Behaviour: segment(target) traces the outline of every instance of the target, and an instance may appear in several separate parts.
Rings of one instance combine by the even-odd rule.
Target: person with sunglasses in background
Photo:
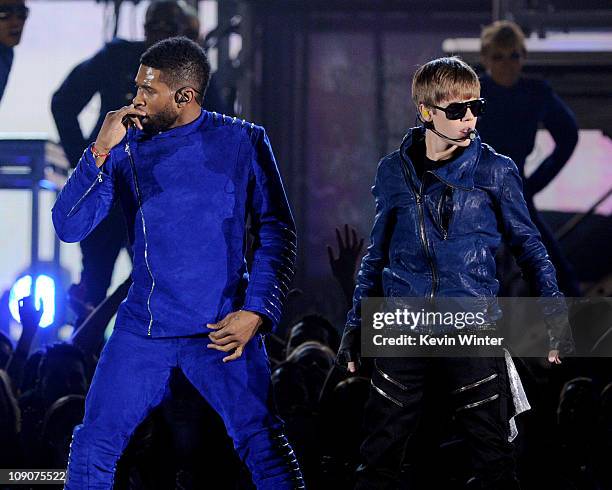
[[[449,57],[430,61],[418,69],[413,78],[412,96],[422,126],[409,129],[399,149],[380,160],[373,190],[376,213],[367,254],[363,258],[336,363],[355,373],[360,367],[361,343],[362,315],[368,321],[361,302],[365,298],[495,298],[498,292],[494,256],[501,242],[508,243],[539,296],[563,298],[557,286],[554,268],[531,220],[522,193],[522,181],[515,163],[482,142],[474,127],[484,108],[478,77],[471,67],[459,58]],[[529,407],[513,363],[506,359],[501,347],[491,357],[451,357],[375,356],[369,399],[365,408],[364,425],[366,436],[360,449],[361,459],[355,489],[394,489],[398,486],[404,454],[416,454],[415,437],[432,394],[443,395],[467,444],[472,462],[471,473],[482,490],[519,490],[511,441],[518,433],[511,420]],[[555,311],[560,322],[550,322],[552,311],[545,312],[549,332],[548,363],[559,364],[561,355],[572,352],[574,348],[565,307]],[[432,336],[445,336],[444,326],[432,325]],[[496,319],[489,316],[487,320],[494,330]],[[454,325],[464,333],[470,328]]]
[[[498,21],[482,29],[481,38],[481,61],[486,71],[480,78],[482,95],[487,101],[487,117],[478,121],[478,131],[483,141],[489,144],[497,151],[512,158],[517,165],[524,184],[524,194],[532,220],[542,235],[542,240],[548,251],[557,271],[560,289],[566,295],[575,297],[581,295],[577,278],[570,264],[565,258],[558,243],[537,212],[534,202],[534,196],[545,188],[560,172],[571,156],[578,141],[578,130],[575,118],[571,110],[554,92],[547,82],[522,76],[522,68],[527,54],[524,34],[518,25],[509,21]],[[526,158],[533,151],[537,132],[542,126],[550,133],[555,144],[554,151],[543,160],[529,177],[525,177],[524,169]],[[505,264],[503,259],[500,265]]]
[[[20,43],[24,25],[30,11],[23,1],[15,0],[0,0],[0,102],[7,84],[14,57],[13,48]]]

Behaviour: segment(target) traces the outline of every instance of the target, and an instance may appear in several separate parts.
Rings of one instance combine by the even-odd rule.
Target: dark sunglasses
[[[2,5],[0,8],[0,20],[6,20],[13,15],[23,20],[27,19],[29,12],[29,8],[24,5]]]
[[[508,59],[506,60],[516,61],[520,60],[523,56],[523,53],[522,53],[518,51],[513,51],[507,55],[505,55],[501,53],[495,53],[491,55],[491,59],[496,62],[498,62]]]
[[[451,103],[445,108],[434,105],[431,106],[444,112],[448,120],[458,120],[464,118],[469,107],[474,117],[484,114],[485,104],[485,99],[480,98],[469,101],[458,103]]]

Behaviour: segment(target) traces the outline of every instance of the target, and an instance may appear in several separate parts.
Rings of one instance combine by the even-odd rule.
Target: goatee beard
[[[153,135],[167,130],[172,127],[178,118],[178,114],[174,112],[170,109],[165,109],[154,116],[148,116],[148,121],[143,124],[143,128],[146,133]]]

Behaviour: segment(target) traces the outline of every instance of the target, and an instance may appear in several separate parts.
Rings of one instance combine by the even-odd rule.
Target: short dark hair
[[[185,86],[190,86],[200,92],[195,99],[201,104],[210,79],[210,65],[205,51],[195,42],[183,36],[165,39],[154,44],[145,51],[140,59],[140,63],[149,67],[162,71],[162,81],[175,90]]]

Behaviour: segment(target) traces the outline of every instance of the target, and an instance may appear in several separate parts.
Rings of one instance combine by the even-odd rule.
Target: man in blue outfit
[[[66,489],[112,489],[116,464],[134,429],[164,397],[172,369],[178,366],[223,419],[237,451],[250,470],[257,489],[304,489],[299,466],[272,405],[268,361],[261,333],[275,329],[292,276],[296,254],[295,226],[265,129],[250,123],[202,110],[201,105],[211,71],[203,49],[186,38],[173,38],[156,43],[143,54],[136,78],[137,91],[132,104],[107,114],[94,144],[88,146],[53,208],[53,222],[60,238],[71,243],[83,239],[102,220],[117,199],[120,203],[127,223],[134,260],[133,283],[118,312],[115,330],[104,348],[87,397],[83,423],[75,428],[71,448]],[[245,259],[247,218],[254,238],[253,261],[249,271]]]
[[[509,245],[523,270],[540,296],[563,298],[557,287],[554,268],[531,220],[522,193],[522,182],[516,164],[481,141],[475,129],[477,119],[484,109],[484,100],[480,98],[480,84],[475,72],[463,61],[454,57],[434,60],[420,67],[414,75],[412,87],[413,101],[424,126],[410,129],[398,150],[383,158],[379,164],[373,191],[376,203],[376,213],[368,252],[363,258],[337,361],[354,373],[359,366],[362,299],[370,297],[477,298],[496,297],[499,286],[495,274],[494,254],[502,241]],[[412,443],[431,390],[443,390],[452,404],[453,413],[471,454],[474,473],[482,490],[519,490],[514,466],[510,418],[527,407],[525,399],[520,409],[511,414],[512,399],[508,377],[516,379],[500,347],[496,357],[375,357],[369,398],[365,411],[366,437],[361,447],[362,465],[358,468],[356,490],[397,489],[402,459]],[[550,324],[550,347],[548,361],[559,364],[559,356],[572,350],[573,346],[565,312],[561,311]]]
[[[481,96],[487,100],[487,116],[479,120],[477,128],[483,141],[489,144],[502,154],[509,156],[515,162],[524,181],[524,195],[532,220],[542,235],[542,240],[557,271],[560,288],[568,296],[580,296],[580,289],[574,271],[564,256],[553,234],[540,218],[533,201],[535,195],[546,187],[558,174],[571,156],[578,141],[578,129],[574,115],[567,105],[559,98],[545,81],[522,76],[522,67],[527,53],[523,32],[517,24],[509,21],[498,21],[484,28],[481,35],[481,60],[487,72],[481,76]],[[536,134],[540,126],[546,128],[554,140],[555,147],[552,153],[545,158],[527,179],[524,174],[525,160],[534,148]]]
[[[68,159],[73,167],[78,163],[83,149],[89,143],[93,142],[101,127],[107,112],[132,102],[134,90],[134,78],[140,57],[148,47],[161,40],[185,33],[189,27],[190,13],[183,1],[163,0],[151,3],[146,12],[144,28],[145,41],[131,41],[115,38],[93,56],[76,66],[53,95],[51,108],[61,142]],[[106,297],[117,257],[127,241],[121,210],[116,206],[91,234],[80,243],[82,254],[82,268],[79,295],[83,302],[96,306]],[[97,122],[90,135],[84,135],[77,118],[96,93],[100,95],[100,110]],[[225,112],[213,78],[203,99],[203,107],[210,111]],[[79,318],[77,323],[85,319]]]
[[[0,100],[1,102],[8,80],[14,57],[13,48],[20,42],[24,26],[29,13],[28,8],[23,0],[0,0]]]

